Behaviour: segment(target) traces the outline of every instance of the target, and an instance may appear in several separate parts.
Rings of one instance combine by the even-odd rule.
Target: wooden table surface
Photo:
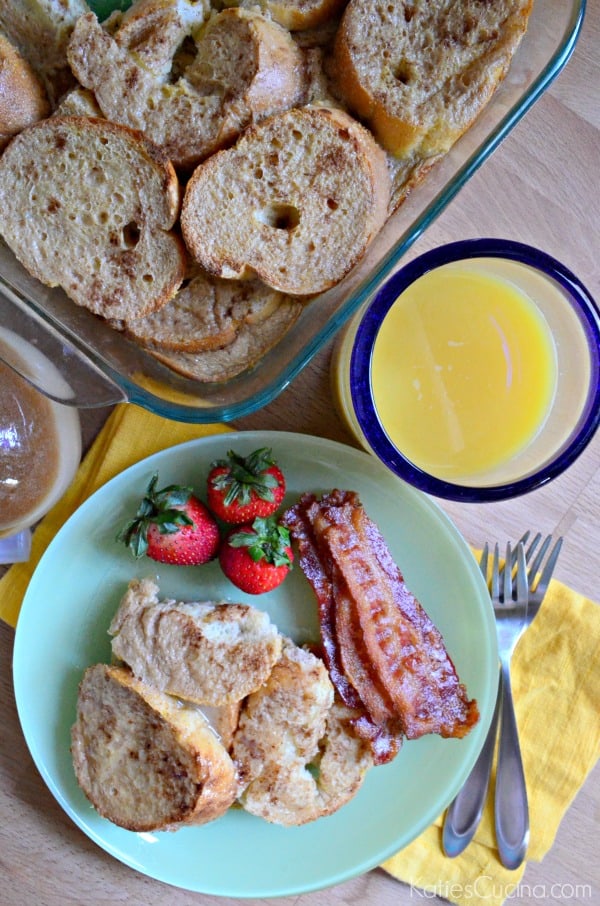
[[[411,257],[444,242],[487,235],[512,238],[535,245],[558,258],[582,278],[596,299],[600,299],[599,209],[600,139],[600,0],[590,0],[582,34],[572,59],[558,79],[410,252]],[[0,623],[0,903],[4,906],[90,906],[125,903],[153,906],[164,903],[209,906],[227,900],[176,890],[143,876],[112,859],[87,838],[62,811],[38,775],[21,734],[13,696],[11,665],[14,631]],[[514,501],[488,505],[443,504],[468,541],[476,545],[489,538],[515,538],[525,527],[563,534],[567,539],[557,571],[558,578],[599,601],[600,527],[600,440],[598,436],[568,473],[545,488]],[[524,878],[528,890],[513,901],[524,903],[600,903],[600,872],[596,845],[600,799],[600,768],[596,767],[565,817],[554,846],[542,864],[529,863]],[[257,413],[236,422],[234,428],[292,430],[353,443],[333,409],[329,391],[330,348],[325,348],[278,399]],[[281,904],[371,904],[401,906],[419,899],[416,893],[378,869],[329,890],[278,900]],[[89,442],[108,412],[84,413],[85,442]],[[589,884],[581,898],[567,897],[568,885]]]

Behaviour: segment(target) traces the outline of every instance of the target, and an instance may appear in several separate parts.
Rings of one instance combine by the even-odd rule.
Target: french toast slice
[[[281,653],[281,637],[266,613],[246,604],[210,602],[178,602],[174,600],[159,600],[159,586],[151,579],[131,580],[109,629],[114,656],[126,663],[137,677],[149,685],[187,701],[201,705],[220,706],[238,702],[265,682]]]
[[[126,667],[97,664],[86,669],[79,688],[76,720],[72,727],[71,746],[73,765],[78,783],[99,814],[119,826],[132,831],[172,830],[182,826],[202,824],[217,818],[234,802],[236,790],[235,769],[232,761],[203,714],[197,708],[189,707],[136,679]]]
[[[502,0],[492,3],[468,0],[459,3],[388,0],[351,0],[344,12],[335,40],[334,65],[338,89],[352,110],[366,121],[385,149],[402,158],[417,153],[424,158],[446,152],[469,127],[488,102],[507,72],[515,52],[526,30],[533,0]]]
[[[387,218],[390,184],[385,155],[370,133],[341,109],[305,106],[272,116],[247,130],[233,147],[219,152],[197,167],[186,186],[180,222],[185,243],[192,256],[206,271],[220,277],[238,279],[256,276],[274,289],[293,295],[308,295],[323,291],[338,283],[360,259]]]
[[[213,15],[200,27],[182,19],[180,28],[163,31],[155,16],[150,17],[141,39],[131,34],[133,27],[127,21],[112,35],[91,12],[78,20],[69,43],[68,58],[74,74],[83,86],[92,90],[103,113],[107,118],[143,132],[162,149],[178,168],[189,168],[232,141],[253,121],[301,102],[305,89],[302,55],[287,31],[254,10],[229,9]],[[186,36],[193,44],[193,51],[179,73],[176,59],[179,43]],[[162,3],[163,16],[178,16],[178,8],[186,5],[180,0]],[[149,44],[152,54],[150,63],[144,53]],[[163,59],[157,59],[157,47],[162,51]],[[136,22],[136,36],[142,26]]]
[[[175,293],[185,274],[186,256],[180,236],[173,230],[178,213],[179,183],[171,163],[142,134],[100,118],[54,116],[31,125],[13,139],[0,158],[0,233],[21,263],[35,277],[48,286],[61,286],[72,301],[107,319],[139,317],[165,304]]]
[[[337,811],[357,793],[372,762],[369,746],[354,733],[351,720],[354,713],[337,698],[323,662],[313,654],[285,639],[281,657],[265,684],[244,702],[230,751],[237,767],[240,787],[239,800],[245,810],[269,822],[286,826],[301,825]]]
[[[0,151],[4,148],[12,136],[16,134],[29,125],[48,115],[50,111],[50,106],[44,86],[39,78],[28,62],[11,42],[0,31]]]

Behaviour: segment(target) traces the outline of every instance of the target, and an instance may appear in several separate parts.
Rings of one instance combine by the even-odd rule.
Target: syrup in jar
[[[47,512],[62,495],[70,484],[77,468],[81,453],[81,432],[77,410],[49,399],[0,359],[0,537],[12,535],[32,525]],[[48,380],[50,386],[56,387],[58,381],[66,384],[57,369],[40,351],[11,331],[0,328],[0,357],[16,364],[25,374]]]

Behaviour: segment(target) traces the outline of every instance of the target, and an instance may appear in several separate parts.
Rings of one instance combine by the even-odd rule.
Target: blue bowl
[[[547,483],[562,473],[575,461],[592,439],[600,421],[600,312],[582,282],[561,263],[538,249],[513,241],[498,239],[480,239],[455,242],[425,253],[396,272],[382,287],[362,314],[355,329],[347,376],[354,425],[359,427],[361,442],[395,474],[423,491],[441,498],[469,502],[497,501],[524,494]],[[554,407],[537,439],[533,466],[531,452],[526,462],[517,457],[503,467],[505,472],[488,480],[483,476],[472,483],[455,483],[428,473],[406,458],[391,440],[379,419],[372,392],[371,371],[373,348],[382,322],[397,298],[407,287],[427,272],[444,264],[478,258],[486,268],[515,282],[534,281],[526,290],[546,318],[555,341],[558,363],[558,385]]]

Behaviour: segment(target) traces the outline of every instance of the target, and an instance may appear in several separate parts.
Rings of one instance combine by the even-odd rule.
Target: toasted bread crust
[[[176,701],[136,680],[127,668],[97,664],[87,669],[80,684],[77,707],[77,717],[72,729],[72,758],[77,781],[99,814],[121,827],[134,831],[164,830],[192,824],[202,824],[221,816],[235,799],[235,771],[232,761],[198,709],[186,708]]]
[[[390,184],[384,153],[366,130],[343,111],[324,107],[304,107],[280,113],[247,130],[233,148],[217,153],[195,170],[186,188],[181,218],[184,240],[193,257],[210,273],[227,278],[255,276],[284,293],[305,295],[323,291],[340,280],[359,259],[387,218]]]
[[[275,21],[291,31],[302,31],[318,27],[335,17],[343,7],[347,0],[257,0],[246,0],[246,2],[240,2],[239,6],[257,6]],[[225,0],[228,6],[237,5],[235,0]]]

